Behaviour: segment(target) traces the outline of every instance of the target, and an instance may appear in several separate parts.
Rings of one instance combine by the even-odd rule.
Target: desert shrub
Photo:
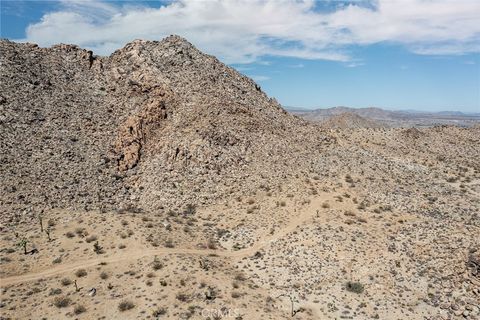
[[[126,247],[126,245],[124,244],[119,244],[118,248],[121,249],[125,249]]]
[[[171,239],[167,239],[169,240],[166,240],[165,245],[165,247],[170,248],[174,248],[174,244],[172,240]]]
[[[323,206],[321,207],[325,209],[330,208],[330,205],[326,202],[325,202],[320,206]]]
[[[85,229],[86,228],[80,227],[79,227],[75,229],[75,233],[79,236],[83,237],[83,236],[87,235],[87,233]]]
[[[240,293],[235,291],[231,293],[231,297],[234,298],[239,298],[243,295]]]
[[[187,302],[189,298],[189,296],[187,294],[183,293],[177,293],[176,295],[176,299],[183,302]]]
[[[356,214],[351,211],[348,210],[344,212],[344,215],[347,216],[356,216]]]
[[[85,239],[87,243],[90,243],[97,240],[97,236],[96,235],[92,235],[90,236]]]
[[[62,293],[62,290],[59,288],[52,288],[49,293],[49,295],[58,295]]]
[[[363,292],[364,290],[364,286],[359,282],[354,282],[348,281],[350,282],[347,282],[345,287],[347,291],[353,292],[359,294]]]
[[[152,268],[156,271],[162,269],[163,267],[163,263],[159,260],[156,258],[155,258],[152,264]]]
[[[78,315],[79,314],[86,312],[86,308],[82,305],[77,305],[76,307],[75,305],[74,312],[74,313]]]
[[[76,235],[74,233],[69,231],[70,232],[68,232],[65,234],[67,238],[72,238]]]
[[[54,264],[57,264],[62,262],[62,261],[61,257],[59,257],[55,259],[51,262]]]
[[[67,286],[72,284],[72,281],[68,278],[64,278],[61,280],[61,284],[64,286]]]
[[[286,202],[284,201],[280,201],[279,204],[281,207],[285,207],[286,206]]]
[[[87,271],[84,269],[80,269],[76,271],[75,274],[78,277],[83,277],[87,275]]]
[[[124,300],[119,303],[118,308],[121,312],[129,310],[134,308],[135,306],[136,305],[132,302],[128,300]]]
[[[216,243],[214,239],[209,239],[207,246],[208,248],[213,250],[217,249],[217,247]]]
[[[152,313],[153,317],[156,317],[157,318],[161,316],[166,314],[167,312],[168,311],[164,308],[160,308],[158,309],[153,311]]]
[[[108,279],[109,276],[107,272],[101,272],[100,274],[100,278],[104,280],[107,279]]]
[[[239,281],[243,281],[242,282],[246,280],[246,277],[244,273],[239,272],[239,274],[238,272],[235,276],[235,280]]]
[[[196,212],[196,205],[191,204],[187,204],[187,205],[183,213],[186,215],[194,215]]]
[[[62,308],[67,307],[69,306],[71,302],[70,298],[66,297],[58,297],[54,299],[54,305],[58,308]]]

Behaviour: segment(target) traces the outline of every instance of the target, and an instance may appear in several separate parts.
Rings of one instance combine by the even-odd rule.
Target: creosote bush
[[[77,305],[76,307],[75,305],[74,312],[74,313],[78,315],[79,314],[86,312],[86,308],[82,305]]]
[[[346,290],[352,292],[359,294],[363,292],[364,290],[364,286],[359,282],[352,282],[350,281],[346,283]]]
[[[71,302],[70,298],[66,297],[58,297],[54,299],[54,305],[58,308],[63,308],[69,306]]]
[[[168,311],[164,308],[160,308],[158,309],[153,311],[152,315],[157,318],[161,316],[166,314],[167,312]]]
[[[132,302],[128,300],[124,300],[120,302],[118,306],[118,309],[123,312],[134,308],[135,306],[136,305]]]
[[[78,277],[83,277],[87,275],[87,271],[84,269],[80,269],[76,271],[75,274]]]

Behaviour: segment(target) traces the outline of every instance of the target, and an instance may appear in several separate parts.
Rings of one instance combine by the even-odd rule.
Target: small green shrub
[[[350,281],[346,283],[346,290],[350,292],[355,292],[353,293],[361,294],[364,290],[364,286],[359,282],[352,282]]]

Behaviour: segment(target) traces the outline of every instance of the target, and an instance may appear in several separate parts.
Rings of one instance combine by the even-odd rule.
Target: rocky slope
[[[312,126],[285,112],[275,100],[267,97],[256,83],[223,64],[213,57],[200,52],[183,38],[172,36],[158,42],[136,40],[108,57],[95,57],[92,52],[70,45],[58,45],[51,48],[41,48],[31,44],[18,44],[4,40],[0,41],[1,71],[1,159],[2,210],[39,210],[44,206],[84,209],[134,207],[147,209],[180,208],[188,204],[205,203],[249,184],[238,182],[246,180],[256,184],[294,174],[305,162],[305,157],[330,143],[327,135],[320,133],[310,134]],[[257,179],[264,172],[264,179]]]
[[[372,124],[355,116],[337,116],[334,130],[289,115],[254,82],[198,50],[182,38],[172,36],[160,42],[135,41],[108,57],[98,57],[75,46],[61,45],[46,49],[32,45],[0,41],[0,231],[0,312],[5,319],[47,318],[124,319],[144,318],[191,319],[219,316],[217,311],[230,310],[236,319],[312,319],[479,319],[480,185],[480,127],[435,126],[427,128],[370,128]]]

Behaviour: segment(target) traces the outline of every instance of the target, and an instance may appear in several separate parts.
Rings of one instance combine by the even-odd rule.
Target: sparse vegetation
[[[100,246],[97,240],[94,244],[94,251],[96,254],[100,254],[104,253],[103,247]]]
[[[84,269],[78,269],[75,273],[76,276],[79,277],[85,277],[87,275],[87,271]]]
[[[364,286],[359,282],[352,282],[350,281],[346,283],[345,287],[347,291],[353,292],[359,294],[361,294],[364,290]]]
[[[54,300],[54,305],[58,308],[64,308],[69,306],[71,302],[71,299],[67,297],[63,296],[61,297],[56,297]]]
[[[76,305],[74,309],[74,314],[78,315],[83,313],[86,312],[86,308],[82,305]]]
[[[119,303],[118,308],[121,312],[127,311],[134,308],[135,306],[135,304],[129,300],[124,300]]]
[[[163,308],[159,308],[155,310],[152,313],[153,317],[156,317],[157,318],[161,316],[166,314],[167,313],[167,309]]]

